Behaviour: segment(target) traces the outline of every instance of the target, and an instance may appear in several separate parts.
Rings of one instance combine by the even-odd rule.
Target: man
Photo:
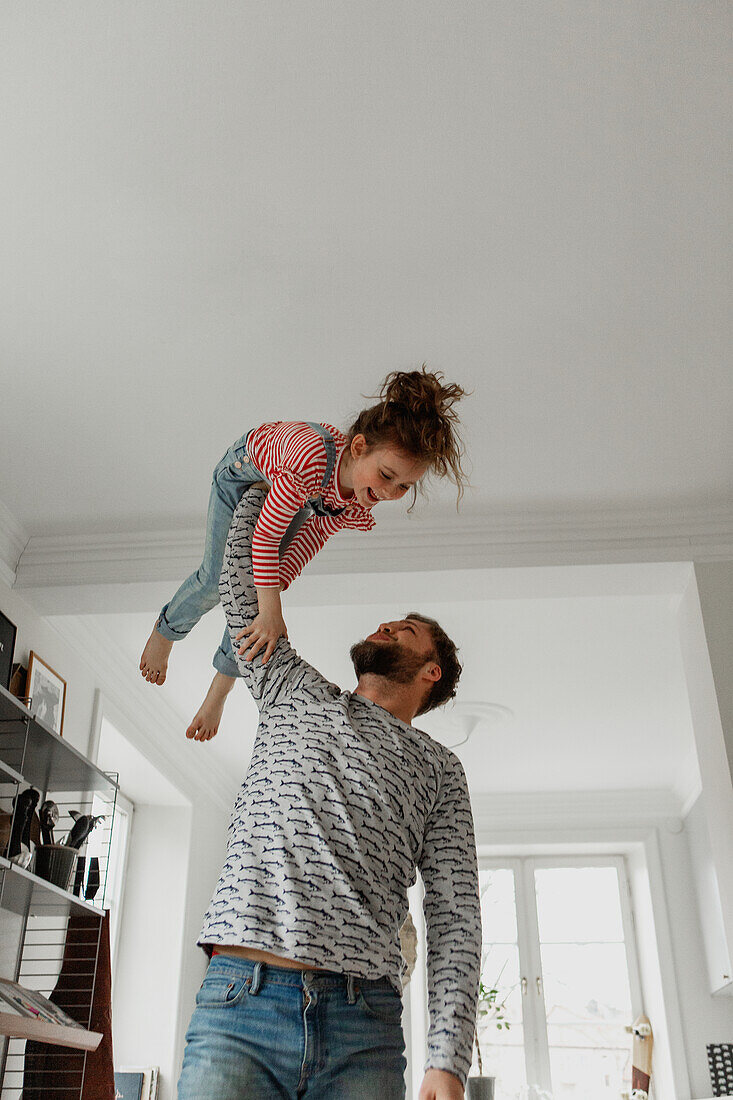
[[[358,681],[355,692],[343,692],[299,657],[283,637],[266,664],[258,654],[263,645],[252,622],[258,613],[251,558],[251,537],[264,493],[255,487],[242,496],[230,530],[219,589],[241,672],[260,710],[260,722],[249,768],[232,813],[225,862],[198,941],[212,957],[188,1032],[178,1100],[397,1100],[404,1097],[404,1040],[401,1024],[401,978],[405,967],[397,934],[408,912],[407,893],[419,869],[424,880],[430,1024],[427,1061],[418,1100],[460,1100],[471,1061],[480,959],[481,924],[473,822],[464,771],[456,755],[411,725],[412,719],[453,697],[461,669],[454,645],[437,624],[416,614],[386,624],[350,650]]]

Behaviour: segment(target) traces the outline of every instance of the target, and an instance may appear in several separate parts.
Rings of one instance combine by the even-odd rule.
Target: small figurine
[[[8,858],[22,867],[27,867],[31,858],[30,837],[31,823],[34,811],[40,798],[40,793],[31,787],[14,797],[14,814],[11,835],[8,850]]]
[[[81,896],[86,872],[86,861],[84,856],[78,856],[76,866],[74,884],[73,883],[72,893],[77,896]]]
[[[68,812],[74,821],[74,825],[69,834],[65,842],[66,846],[79,850],[88,837],[97,825],[104,821],[106,815],[95,816],[87,814],[81,814],[76,811],[72,810]]]
[[[57,804],[50,800],[46,800],[41,806],[39,811],[41,838],[43,844],[54,844],[53,830],[59,819],[59,810]]]
[[[93,901],[100,887],[100,873],[99,858],[94,856],[89,859],[89,868],[84,896],[87,901]]]

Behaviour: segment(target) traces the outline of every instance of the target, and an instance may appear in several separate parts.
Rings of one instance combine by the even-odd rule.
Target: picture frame
[[[63,728],[67,685],[65,680],[31,649],[29,657],[26,696],[30,698],[30,707],[33,715],[59,735],[63,737]]]
[[[0,610],[0,685],[9,690],[12,673],[14,651],[17,634],[17,628],[4,613]]]

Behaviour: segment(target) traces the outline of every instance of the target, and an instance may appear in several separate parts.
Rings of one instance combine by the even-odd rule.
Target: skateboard
[[[629,1030],[633,1037],[632,1064],[632,1083],[631,1100],[649,1100],[649,1091],[652,1068],[653,1034],[649,1019],[643,1014],[638,1016]]]

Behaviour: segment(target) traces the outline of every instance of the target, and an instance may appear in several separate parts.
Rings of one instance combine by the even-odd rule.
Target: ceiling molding
[[[472,793],[471,797],[477,844],[488,844],[502,839],[508,834],[520,833],[542,837],[550,830],[583,831],[589,829],[610,829],[634,826],[653,826],[666,825],[677,831],[682,809],[679,794],[669,790],[643,790],[527,792]]]
[[[502,567],[726,560],[733,558],[733,507],[709,509],[688,509],[684,513],[667,510],[577,510],[558,519],[558,513],[493,513],[482,518],[454,519],[439,524],[410,517],[398,527],[392,524],[368,534],[346,532],[331,540],[309,567],[310,573],[328,575],[358,572],[389,572]],[[203,530],[131,534],[33,536],[18,550],[20,539],[16,537],[9,559],[19,588],[121,584],[178,580],[199,566],[202,551]]]

